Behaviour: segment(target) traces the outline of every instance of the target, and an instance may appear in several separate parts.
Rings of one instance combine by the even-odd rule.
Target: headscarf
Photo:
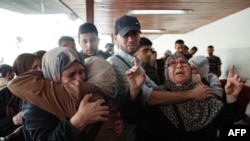
[[[39,57],[33,54],[29,53],[22,53],[24,54],[20,54],[15,60],[13,65],[13,69],[17,76],[22,74],[30,70],[36,58],[40,58]],[[22,103],[22,99],[21,99],[14,95],[12,95],[8,103],[6,108],[6,112],[7,116],[14,116],[19,112],[21,111]]]
[[[55,82],[60,83],[60,77],[61,73],[75,61],[77,61],[83,64],[82,60],[79,55],[77,51],[74,49],[66,47],[57,47],[50,50],[45,53],[42,59],[42,71],[44,75],[44,78],[47,79],[51,80]]]
[[[207,77],[207,76],[209,72],[209,66],[210,64],[208,60],[205,56],[200,55],[192,57],[189,61],[189,63],[191,63],[197,67],[199,69],[200,77],[203,78]]]
[[[114,98],[115,97],[114,93],[115,95],[114,91],[116,87],[116,77],[115,72],[111,64],[109,63],[104,59],[100,57],[94,56],[90,57],[85,59],[85,67],[87,79],[88,82],[93,83],[101,87],[103,90],[106,96],[110,98]]]
[[[13,66],[14,72],[15,72],[17,76],[21,74],[30,70],[35,59],[38,58],[39,58],[39,57],[33,54],[29,53],[22,53],[24,54],[20,54],[15,60]]]
[[[195,66],[199,69],[199,73],[202,80],[207,82],[212,89],[216,97],[221,98],[223,97],[223,91],[220,80],[219,79],[214,73],[209,73],[209,63],[208,59],[204,56],[200,55],[194,57],[189,60],[189,63],[194,65]]]
[[[217,98],[209,98],[209,99],[197,101],[193,100],[189,100],[185,102],[177,104],[169,105],[164,105],[160,107],[164,114],[173,125],[177,128],[184,128],[184,130],[189,131],[194,131],[199,130],[204,128],[211,123],[218,114],[222,108],[223,105],[221,101],[216,99]],[[181,57],[187,61],[187,59],[181,54],[175,53],[177,54],[170,55],[165,65],[165,72],[166,82],[162,87],[161,85],[161,89],[171,91],[181,91],[193,89],[196,85],[192,80],[191,70],[190,71],[190,78],[183,84],[175,84],[169,77],[169,65],[172,61],[178,57]],[[189,69],[191,69],[190,66],[189,64]]]

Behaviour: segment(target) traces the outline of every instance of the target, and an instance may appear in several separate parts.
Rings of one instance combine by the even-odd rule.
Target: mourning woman
[[[222,127],[227,124],[231,124],[239,119],[239,106],[237,100],[238,95],[242,88],[242,78],[237,75],[234,75],[233,68],[231,68],[228,77],[229,83],[225,86],[226,92],[226,103],[222,103],[221,101],[216,98],[212,97],[204,100],[197,101],[193,100],[189,100],[181,103],[168,105],[154,106],[149,106],[141,107],[142,112],[137,114],[139,124],[137,128],[136,140],[155,140],[162,141],[160,140],[175,141],[216,141],[216,131]],[[165,73],[166,83],[159,88],[164,91],[181,91],[193,89],[197,84],[192,81],[191,67],[190,66],[187,59],[183,55],[179,54],[172,54],[167,60],[165,67]]]
[[[101,76],[103,80],[101,79],[90,73],[85,74],[85,69],[83,63],[75,50],[68,48],[63,48],[57,47],[47,52],[44,56],[42,62],[42,74],[38,72],[31,73],[27,73],[13,80],[8,86],[15,95],[21,91],[23,94],[18,96],[28,101],[24,104],[23,112],[25,111],[23,118],[26,139],[40,139],[45,140],[49,139],[66,140],[103,140],[114,141],[118,139],[115,128],[115,121],[118,116],[110,114],[110,109],[116,109],[112,102],[112,95],[110,92],[114,85],[112,85],[115,81],[111,65],[110,67],[105,64],[105,60],[99,60],[98,58],[94,58],[88,62],[92,61],[100,63],[99,67],[107,67],[97,69],[102,73],[106,72],[106,76]],[[91,83],[84,82],[89,75],[93,75],[90,79],[94,81]],[[27,87],[33,82],[33,88],[23,90],[23,88]],[[94,70],[88,67],[91,70],[92,74]],[[98,65],[89,65],[93,67]],[[94,79],[99,80],[97,83]],[[92,96],[87,94],[92,93]],[[128,76],[132,75],[130,72]],[[106,86],[101,84],[106,84]]]

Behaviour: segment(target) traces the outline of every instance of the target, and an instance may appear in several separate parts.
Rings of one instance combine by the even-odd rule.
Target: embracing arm
[[[170,91],[161,91],[153,90],[152,93],[149,98],[147,104],[149,105],[153,105],[170,104],[174,104],[182,102],[188,100],[192,99],[196,100],[200,100],[208,98],[213,96],[212,90],[208,87],[205,85],[197,85],[194,89],[185,91],[180,91],[176,92]]]
[[[28,72],[21,75],[14,79],[8,83],[8,87],[13,94],[51,113],[58,116],[61,120],[65,117],[71,117],[75,114],[82,99],[84,95],[91,93],[96,93],[96,95],[92,97],[90,101],[94,101],[97,99],[103,98],[102,91],[98,86],[89,83],[77,81],[73,81],[69,83],[64,85],[55,83],[49,80],[45,80],[42,73],[43,72],[35,71],[33,72]]]

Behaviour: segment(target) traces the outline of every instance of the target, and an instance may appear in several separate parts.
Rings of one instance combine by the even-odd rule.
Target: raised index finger
[[[134,62],[134,66],[138,67],[139,69],[139,59],[136,57],[133,58]]]
[[[235,69],[234,65],[232,65],[229,70],[228,74],[228,78],[232,78],[234,75],[234,67]]]

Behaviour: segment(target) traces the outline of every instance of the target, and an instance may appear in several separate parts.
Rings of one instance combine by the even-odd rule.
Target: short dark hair
[[[80,36],[80,34],[89,33],[96,33],[98,37],[98,31],[95,25],[91,23],[85,23],[81,25],[80,26],[78,32],[78,39]]]
[[[139,44],[139,48],[145,45],[153,46],[151,45],[153,44],[148,38],[144,37],[141,37],[140,40]]]
[[[61,36],[58,41],[58,43],[59,47],[61,43],[65,41],[71,41],[75,42],[74,38],[70,36]]]
[[[208,48],[215,48],[211,45],[209,45]]]
[[[42,59],[42,58],[47,51],[43,50],[39,50],[33,53],[36,55],[41,59]]]
[[[195,46],[194,46],[190,49],[193,50],[197,51],[199,49]]]
[[[184,44],[184,41],[180,39],[176,40],[175,44]]]
[[[7,64],[1,64],[0,67],[0,73],[1,77],[5,77],[8,72],[13,72],[13,70],[12,66],[11,66]]]
[[[109,46],[110,47],[114,47],[114,44],[112,43],[107,43],[106,42],[105,47]]]

